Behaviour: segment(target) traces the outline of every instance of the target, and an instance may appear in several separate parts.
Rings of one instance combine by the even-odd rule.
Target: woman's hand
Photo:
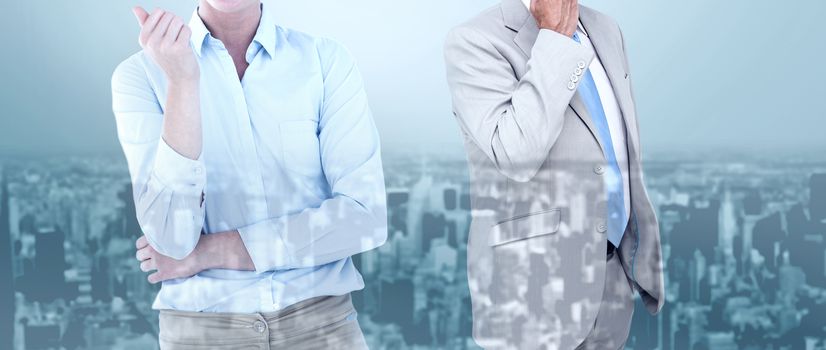
[[[172,13],[157,8],[150,14],[141,7],[134,7],[133,11],[141,28],[139,43],[144,50],[162,69],[170,82],[179,83],[198,81],[200,74],[200,70],[193,50],[190,45],[191,29],[185,25],[183,19]]]
[[[145,272],[156,271],[148,276],[148,281],[153,284],[167,280],[190,277],[204,270],[217,268],[244,271],[255,271],[255,266],[238,232],[233,230],[214,234],[201,235],[195,248],[188,256],[181,260],[177,260],[158,253],[148,242],[145,236],[141,236],[136,242],[136,258],[140,263],[141,270]]]
[[[204,250],[197,247],[190,255],[181,260],[177,260],[158,253],[148,242],[145,236],[141,236],[136,242],[136,257],[140,264],[140,269],[145,272],[156,271],[148,276],[148,281],[153,284],[167,280],[173,279],[190,277],[208,268],[205,260],[201,251]],[[204,240],[202,238],[197,245],[201,246]]]

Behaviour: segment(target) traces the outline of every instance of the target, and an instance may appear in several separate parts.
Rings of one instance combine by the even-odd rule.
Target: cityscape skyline
[[[826,335],[826,244],[826,162],[796,162],[782,159],[753,162],[723,162],[647,161],[647,178],[651,198],[657,209],[663,238],[668,303],[661,314],[653,318],[638,306],[627,349],[782,349],[825,350]],[[9,191],[2,190],[0,224],[8,217],[8,226],[0,228],[0,249],[5,236],[9,236],[15,291],[15,309],[14,350],[62,347],[69,349],[140,349],[156,347],[157,313],[149,308],[158,286],[148,284],[133,259],[133,243],[138,231],[125,163],[118,157],[76,157],[69,159],[13,160],[0,163]],[[388,243],[378,249],[353,258],[367,286],[352,296],[368,343],[375,349],[457,349],[476,348],[470,336],[471,319],[465,262],[469,203],[467,169],[463,158],[393,155],[385,164],[389,217]]]

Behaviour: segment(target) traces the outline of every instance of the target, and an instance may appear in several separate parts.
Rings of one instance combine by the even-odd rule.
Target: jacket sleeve
[[[467,27],[459,27],[451,31],[446,41],[445,52],[447,79],[452,96],[454,112],[462,129],[484,152],[502,174],[516,181],[525,182],[531,180],[537,173],[563,128],[564,115],[579,83],[571,81],[571,77],[578,68],[587,67],[594,58],[594,53],[572,39],[550,30],[541,29],[532,50],[525,74],[518,80],[512,66],[491,42],[478,30]]]
[[[180,260],[189,255],[195,247],[200,237],[205,213],[201,200],[207,179],[202,159],[192,160],[177,153],[161,138],[163,110],[149,81],[139,53],[117,66],[112,78],[113,109],[116,121],[119,140],[128,164],[135,202],[137,219],[150,245],[161,254]]]

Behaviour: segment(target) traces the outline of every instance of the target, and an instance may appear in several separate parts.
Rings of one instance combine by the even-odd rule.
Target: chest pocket
[[[310,177],[317,177],[321,175],[321,160],[319,148],[319,143],[317,131],[317,122],[310,120],[298,120],[296,121],[287,121],[280,123],[280,138],[281,142],[282,156],[286,170],[290,172]]]

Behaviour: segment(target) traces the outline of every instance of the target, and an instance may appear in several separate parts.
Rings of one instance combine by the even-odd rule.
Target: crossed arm
[[[113,103],[120,141],[127,159],[132,180],[138,220],[144,233],[136,242],[136,256],[144,271],[156,271],[147,277],[151,283],[191,276],[203,270],[216,268],[262,272],[282,269],[318,266],[378,247],[386,238],[386,205],[378,135],[371,116],[360,75],[350,55],[338,45],[329,41],[320,41],[318,49],[324,75],[324,96],[319,119],[319,141],[322,163],[332,196],[316,208],[308,208],[300,212],[271,218],[226,232],[202,234],[205,216],[204,199],[207,170],[200,157],[200,140],[196,152],[189,152],[173,144],[168,129],[175,118],[187,130],[179,110],[193,111],[200,124],[200,111],[190,105],[199,105],[198,93],[182,93],[167,74],[167,98],[165,108],[161,108],[155,84],[145,68],[156,63],[163,68],[162,59],[137,55],[122,63],[115,71],[112,81]]]

